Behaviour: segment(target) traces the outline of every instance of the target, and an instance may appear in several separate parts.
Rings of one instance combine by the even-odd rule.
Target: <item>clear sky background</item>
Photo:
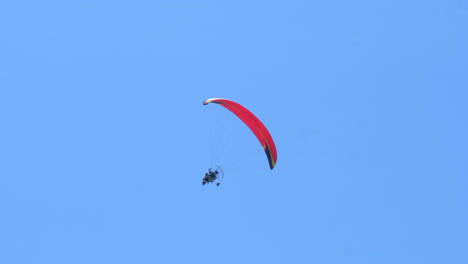
[[[360,263],[435,263],[468,264],[468,0],[322,1],[175,1],[48,1],[1,0],[0,13],[0,263],[62,264],[67,263],[230,263]],[[266,124],[276,142],[279,157],[275,170],[270,170],[263,150],[252,133],[234,115],[218,105],[202,106],[203,100],[213,97],[229,98],[246,106]],[[224,168],[226,176],[221,186],[201,185],[203,174],[214,162]]]

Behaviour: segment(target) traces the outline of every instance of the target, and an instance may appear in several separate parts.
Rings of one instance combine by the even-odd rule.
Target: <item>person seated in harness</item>
[[[213,171],[211,171],[211,167],[209,170],[208,168],[208,173],[205,173],[205,175],[202,182],[202,185],[205,185],[207,183],[213,183],[217,178],[218,171],[217,170]]]

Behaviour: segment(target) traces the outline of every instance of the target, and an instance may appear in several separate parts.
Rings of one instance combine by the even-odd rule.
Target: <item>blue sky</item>
[[[331,263],[468,263],[468,194],[467,108],[468,88],[468,4],[467,0],[411,1],[4,1],[0,2],[0,236],[0,263]],[[252,133],[230,113],[218,105],[202,106],[203,100],[213,97],[229,98],[246,106],[267,125],[278,148],[278,165],[270,172],[265,154]],[[225,178],[221,186],[201,186],[201,177],[214,162],[224,168]]]

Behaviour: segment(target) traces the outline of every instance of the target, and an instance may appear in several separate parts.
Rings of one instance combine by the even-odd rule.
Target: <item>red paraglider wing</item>
[[[203,104],[206,105],[210,103],[214,103],[219,104],[226,108],[232,112],[248,126],[255,135],[259,141],[263,148],[267,156],[271,170],[275,167],[277,159],[277,154],[276,147],[272,138],[268,130],[258,118],[251,112],[246,108],[239,104],[233,101],[227,99],[215,98],[204,100]]]

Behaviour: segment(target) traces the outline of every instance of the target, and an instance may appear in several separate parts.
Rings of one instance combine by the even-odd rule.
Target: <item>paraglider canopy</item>
[[[263,148],[265,152],[271,169],[275,167],[277,159],[277,153],[275,144],[269,132],[263,123],[251,112],[243,106],[233,101],[227,99],[217,98],[212,98],[204,101],[202,105],[206,105],[210,103],[215,103],[220,105],[224,107],[233,113],[241,120],[246,124],[255,135],[259,141]]]

